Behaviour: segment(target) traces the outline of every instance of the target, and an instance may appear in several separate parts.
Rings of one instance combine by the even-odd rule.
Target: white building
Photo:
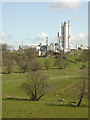
[[[39,51],[41,47],[42,46],[37,45],[36,47],[35,45],[36,51]]]
[[[62,22],[61,29],[61,49],[65,50],[63,51],[65,52],[70,51],[70,41],[71,31],[70,22],[68,20],[68,25],[66,22]]]

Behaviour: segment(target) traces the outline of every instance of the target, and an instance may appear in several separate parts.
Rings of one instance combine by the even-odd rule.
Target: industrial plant
[[[34,48],[38,51],[38,55],[41,56],[43,56],[47,54],[47,51],[52,51],[56,53],[59,53],[61,51],[64,53],[68,52],[72,50],[75,50],[80,49],[78,50],[83,49],[88,49],[83,47],[83,46],[80,47],[79,45],[77,49],[77,44],[76,47],[75,49],[72,49],[70,45],[71,33],[71,29],[70,22],[68,19],[68,22],[65,21],[61,23],[61,36],[59,31],[57,34],[57,42],[56,43],[52,43],[48,44],[48,37],[46,37],[46,43],[44,46],[41,42],[39,45],[31,45],[30,44],[30,48]],[[29,46],[25,46],[21,45],[20,44],[19,49],[25,49],[29,47]]]

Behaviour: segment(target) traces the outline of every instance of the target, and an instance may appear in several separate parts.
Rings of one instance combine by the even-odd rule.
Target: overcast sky
[[[74,47],[76,44],[80,45],[84,45],[84,46],[88,45],[88,22],[88,4],[87,2],[81,3],[83,2],[75,2],[52,2],[11,2],[6,2],[2,4],[2,33],[0,33],[0,42],[3,43],[7,43],[13,46],[17,49],[20,44],[28,45],[33,44],[37,44],[41,42],[45,43],[45,37],[48,36],[49,38],[49,43],[54,42],[54,44],[57,40],[57,32],[60,32],[60,36],[61,34],[61,22],[70,20],[71,30],[71,42],[70,42]]]

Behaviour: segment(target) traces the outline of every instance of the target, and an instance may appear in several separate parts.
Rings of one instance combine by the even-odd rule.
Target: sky
[[[78,2],[3,2],[2,5],[2,31],[0,34],[0,43],[6,43],[12,46],[16,49],[18,49],[19,45],[22,44],[26,45],[35,44],[39,44],[40,42],[45,43],[46,41],[46,36],[48,36],[49,42],[49,43],[54,42],[54,43],[57,42],[57,34],[59,31],[61,36],[61,23],[64,21],[68,22],[68,20],[70,20],[71,30],[71,36],[70,45],[71,43],[73,47],[77,45],[82,45],[87,46],[88,44],[88,2],[80,2],[76,1]]]

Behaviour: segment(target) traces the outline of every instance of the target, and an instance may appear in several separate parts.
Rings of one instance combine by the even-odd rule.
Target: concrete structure
[[[62,48],[64,52],[70,51],[70,41],[71,31],[70,22],[68,20],[68,25],[66,22],[62,22],[61,29],[61,50]]]
[[[59,51],[60,49],[58,43],[55,43],[54,46],[55,51]]]

